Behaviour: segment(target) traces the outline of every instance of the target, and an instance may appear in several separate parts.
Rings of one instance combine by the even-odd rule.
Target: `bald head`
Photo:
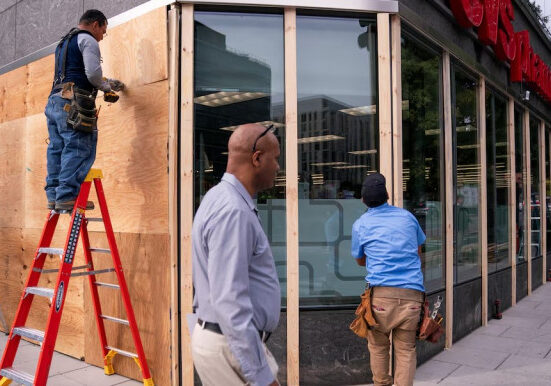
[[[244,154],[248,155],[252,154],[252,149],[255,141],[267,128],[259,124],[254,123],[252,124],[248,124],[240,125],[232,134],[228,142],[229,156],[230,157],[240,154]],[[271,133],[267,133],[263,137],[259,139],[256,145],[257,150],[264,149],[268,143],[277,144],[277,138]]]

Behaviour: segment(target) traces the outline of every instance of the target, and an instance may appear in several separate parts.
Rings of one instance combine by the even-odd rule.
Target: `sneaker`
[[[55,210],[58,211],[72,211],[73,208],[75,204],[76,200],[71,200],[67,201],[61,202],[56,202],[55,205]],[[90,210],[94,209],[94,203],[91,201],[87,201],[86,208],[86,210]]]
[[[47,207],[50,211],[51,210],[55,209],[55,201],[48,201]]]

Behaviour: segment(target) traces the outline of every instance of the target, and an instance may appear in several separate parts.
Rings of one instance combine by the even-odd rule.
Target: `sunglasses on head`
[[[268,132],[275,133],[276,129],[273,124],[271,124],[257,137],[253,145],[252,150],[253,154],[256,150],[256,147],[258,140],[268,133]]]

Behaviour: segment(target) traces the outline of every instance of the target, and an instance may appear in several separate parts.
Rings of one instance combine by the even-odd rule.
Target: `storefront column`
[[[516,170],[515,147],[514,108],[514,99],[509,96],[507,116],[507,125],[509,169],[510,186],[509,187],[509,205],[510,227],[509,232],[510,248],[511,276],[511,292],[512,306],[516,305],[516,252],[517,248],[516,231],[517,226],[516,221],[516,208],[517,204],[516,199]]]
[[[296,8],[285,8],[284,15],[285,89],[286,159],[286,198],[287,202],[286,215],[286,223],[287,229],[286,233],[287,273],[287,385],[292,386],[299,386],[299,252],[298,195],[298,162],[297,91],[297,69],[296,48],[297,44],[296,31]]]
[[[539,127],[539,141],[540,183],[540,217],[541,247],[543,259],[542,264],[542,284],[546,283],[547,254],[546,241],[546,213],[547,209],[546,192],[546,179],[545,156],[545,123],[541,119]]]
[[[193,133],[194,129],[194,103],[193,99],[194,87],[194,8],[193,4],[183,4],[181,11],[181,44],[180,57],[181,61],[180,72],[181,85],[180,124],[180,152],[181,156],[180,173],[181,234],[180,238],[181,252],[181,286],[180,290],[181,300],[181,312],[184,316],[192,312],[193,293],[192,274],[192,242],[191,238],[193,217],[194,179],[193,171],[194,143]],[[181,377],[183,385],[193,385],[193,363],[191,355],[191,341],[187,327],[182,329],[181,340],[182,366],[182,373]],[[183,325],[187,324],[183,317]]]
[[[524,207],[525,214],[524,218],[526,231],[525,242],[525,256],[527,260],[527,280],[528,290],[527,294],[531,296],[532,288],[532,259],[531,246],[532,242],[531,237],[531,223],[530,219],[531,213],[531,180],[530,149],[530,138],[529,115],[528,109],[525,109],[523,117],[523,126],[524,148],[524,157],[526,181],[524,194],[525,208]]]
[[[480,171],[479,175],[480,183],[479,206],[480,247],[481,259],[482,287],[482,304],[481,308],[482,326],[487,325],[488,305],[488,265],[487,210],[487,178],[486,133],[486,115],[485,78],[480,75],[477,90],[477,103],[479,135],[479,157]]]
[[[390,16],[391,30],[391,45],[392,97],[392,127],[393,159],[393,195],[392,200],[394,206],[403,207],[403,178],[402,135],[402,96],[401,73],[401,20],[399,14],[394,14]]]
[[[442,56],[443,64],[442,74],[443,78],[444,132],[445,181],[445,255],[446,277],[445,287],[446,289],[446,329],[445,348],[452,348],[453,338],[453,244],[454,232],[453,209],[453,145],[451,101],[451,69],[449,52],[444,51]]]
[[[378,65],[378,87],[379,101],[378,105],[379,123],[379,145],[380,165],[379,170],[386,178],[387,188],[392,204],[394,199],[394,181],[392,171],[392,110],[391,83],[392,79],[391,68],[390,26],[390,15],[387,13],[378,13],[377,18]]]

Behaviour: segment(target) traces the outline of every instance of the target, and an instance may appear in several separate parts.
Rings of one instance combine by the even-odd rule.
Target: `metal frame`
[[[253,1],[249,0],[228,0],[224,1],[216,0],[195,0],[191,1],[178,1],[181,3],[192,3],[198,5],[218,5],[258,7],[298,8],[347,11],[370,12],[375,12],[398,13],[398,1],[392,0],[349,0],[345,1],[333,0],[260,0]]]

